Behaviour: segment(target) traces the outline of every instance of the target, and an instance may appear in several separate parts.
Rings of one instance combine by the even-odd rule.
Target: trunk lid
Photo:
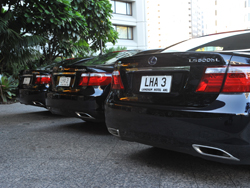
[[[118,59],[134,55],[139,52],[136,50],[128,50],[123,51],[116,51],[101,55],[87,61],[81,62],[70,66],[60,67],[55,67],[53,70],[52,92],[67,93],[92,94],[94,93],[94,89],[100,86],[104,88],[105,84],[104,83],[110,84],[112,71],[114,70],[114,64]],[[89,79],[89,80],[85,81],[90,83],[90,78],[101,78],[99,77],[105,78],[110,77],[110,82],[103,82],[99,85],[98,85],[98,81],[89,85],[82,84],[84,80],[82,79]]]
[[[52,90],[53,92],[64,93],[77,93],[82,94],[91,93],[93,92],[93,88],[89,86],[84,86],[80,85],[81,81],[81,76],[82,78],[85,74],[88,75],[92,73],[106,73],[111,75],[111,74],[113,70],[113,66],[104,65],[100,66],[96,65],[98,66],[75,66],[63,67],[59,70],[52,73]]]
[[[136,103],[174,106],[197,107],[203,107],[212,103],[217,97],[219,93],[201,93],[195,92],[207,67],[227,67],[231,57],[231,55],[203,52],[179,52],[177,53],[162,53],[151,55],[147,55],[123,59],[118,64],[122,82],[124,86],[124,90],[121,90],[118,96],[120,101],[124,101]]]

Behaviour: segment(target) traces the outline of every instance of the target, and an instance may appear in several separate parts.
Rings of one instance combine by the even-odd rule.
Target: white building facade
[[[175,43],[185,40],[203,35],[204,31],[203,20],[203,14],[200,8],[200,4],[198,3],[202,0],[179,0],[175,1],[169,0],[147,0],[146,7],[147,5],[147,25],[148,47],[149,49],[160,48],[164,48]]]
[[[111,5],[112,3],[113,16],[111,20],[112,24],[113,22],[114,27],[119,34],[119,39],[118,39],[116,44],[114,45],[117,46],[125,47],[128,49],[140,49],[142,50],[147,49],[147,40],[146,17],[146,8],[145,0],[110,0]],[[109,47],[113,47],[113,44],[109,43],[105,45],[109,48]]]
[[[203,35],[203,15],[201,11],[199,2],[205,0],[180,0],[176,1],[170,0],[110,0],[111,5],[112,3],[113,16],[111,20],[116,30],[119,34],[119,38],[115,46],[127,47],[127,49],[149,49],[164,48],[175,43],[194,37],[197,37]],[[113,47],[112,43],[108,43],[106,47]]]
[[[175,0],[177,1],[169,0],[110,0],[111,5],[112,3],[113,16],[111,20],[116,30],[119,34],[119,38],[115,46],[127,47],[127,49],[149,49],[164,48],[175,43],[192,38],[194,38],[208,34],[245,29],[250,29],[250,0]],[[113,47],[112,43],[108,43],[106,47]]]
[[[239,30],[250,29],[250,0],[213,0],[209,1],[206,1],[204,8],[205,9],[206,7],[205,26],[205,34],[217,33],[230,31]]]

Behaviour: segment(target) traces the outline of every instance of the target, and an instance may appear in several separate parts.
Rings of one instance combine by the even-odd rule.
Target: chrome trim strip
[[[51,76],[49,75],[36,75],[36,78],[40,77],[41,78],[47,77],[48,78]]]
[[[76,69],[76,71],[86,71],[86,69]]]
[[[21,75],[22,77],[29,76],[33,76],[33,74],[25,74]]]
[[[137,72],[141,71],[139,72],[144,71],[190,71],[190,66],[177,66],[175,67],[158,67],[142,68],[129,68],[125,69],[127,73],[128,72]]]
[[[53,73],[53,75],[75,75],[77,73],[75,72],[62,72],[58,73]]]
[[[196,151],[202,155],[205,155],[206,156],[219,158],[232,160],[239,161],[240,161],[240,160],[229,153],[219,148],[217,148],[209,146],[194,144],[192,146]],[[206,148],[219,151],[225,154],[227,155],[225,156],[216,155],[205,153],[203,151],[202,152],[200,148]]]
[[[81,77],[89,77],[87,76],[92,77],[97,77],[95,76],[102,77],[112,77],[112,74],[110,73],[83,73],[82,72]]]
[[[112,74],[104,73],[90,73],[90,77],[96,77],[94,76],[105,77],[112,77]]]

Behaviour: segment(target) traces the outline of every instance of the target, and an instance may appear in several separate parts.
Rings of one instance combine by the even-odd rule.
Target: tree
[[[39,36],[46,39],[46,44],[40,43],[40,50],[43,55],[41,59],[41,64],[45,62],[50,63],[57,57],[60,56],[66,57],[79,52],[91,49],[95,51],[100,50],[100,41],[102,40],[104,47],[106,42],[112,42],[114,45],[119,34],[113,29],[112,24],[109,19],[110,19],[112,14],[111,5],[108,0],[33,0],[2,0],[0,6],[1,9],[5,9],[5,13],[12,13],[15,23],[12,29],[18,33],[21,37],[35,36]]]
[[[18,67],[22,66],[38,57],[39,53],[31,47],[35,46],[44,42],[43,38],[35,35],[31,36],[27,36],[20,34],[20,28],[17,27],[19,23],[17,21],[12,13],[12,12],[1,9],[0,15],[0,74],[9,70],[10,70],[9,73],[17,75],[18,73]],[[17,67],[14,70],[13,67]]]
[[[75,53],[88,50],[90,48],[96,51],[100,49],[100,39],[104,44],[110,42],[114,43],[118,37],[117,32],[113,29],[112,24],[109,20],[112,14],[111,5],[108,0],[50,0],[51,1],[43,0],[38,1],[36,0],[25,0],[14,5],[19,19],[19,20],[26,23],[25,32],[42,36],[47,39],[48,43],[44,46],[40,46],[43,52],[44,58],[43,60],[51,62],[58,56],[68,56]]]

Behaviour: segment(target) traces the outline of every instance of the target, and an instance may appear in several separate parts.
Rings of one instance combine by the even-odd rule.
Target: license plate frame
[[[67,87],[70,86],[71,81],[71,77],[67,77],[61,76],[59,79],[58,87],[59,86],[63,86]]]
[[[25,77],[23,80],[23,84],[25,85],[29,85],[31,80],[31,78],[29,77]]]
[[[139,90],[140,92],[157,93],[169,93],[171,92],[172,80],[172,75],[151,75],[149,76],[143,76],[141,77],[140,90]]]

